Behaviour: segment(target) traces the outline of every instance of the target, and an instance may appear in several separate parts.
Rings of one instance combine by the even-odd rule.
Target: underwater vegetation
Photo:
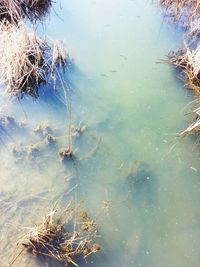
[[[12,137],[14,133],[17,137],[18,136],[23,133],[24,134],[26,134],[27,130],[27,125],[26,123],[22,121],[18,121],[13,115],[5,115],[4,112],[0,112],[0,145],[1,149],[3,144],[4,147],[6,143],[12,140]]]
[[[48,38],[38,36],[34,24],[38,20],[42,20],[49,11],[53,1],[43,0],[44,1],[35,0],[14,0],[12,1],[0,1],[0,84],[3,90],[5,88],[7,93],[15,97],[19,100],[25,96],[30,96],[36,100],[40,95],[40,87],[47,84],[55,87],[59,84],[62,90],[67,116],[69,126],[64,135],[60,136],[57,131],[46,122],[42,122],[32,129],[30,124],[27,128],[27,137],[24,132],[23,139],[15,140],[11,139],[6,148],[13,158],[15,167],[20,167],[31,166],[34,170],[37,169],[47,168],[44,163],[51,161],[54,165],[59,160],[64,163],[75,159],[75,152],[72,147],[72,138],[79,138],[86,130],[87,126],[81,123],[72,126],[71,117],[71,103],[67,92],[66,83],[63,73],[67,69],[68,61],[68,55],[61,41],[53,41]],[[79,260],[85,259],[90,255],[100,251],[100,246],[94,242],[98,236],[97,231],[98,226],[96,222],[90,218],[87,211],[82,211],[71,203],[61,209],[54,208],[45,216],[42,222],[29,229],[31,229],[20,243],[24,247],[9,265],[17,264],[18,257],[26,250],[35,256],[41,256],[51,258],[59,262],[65,266],[71,265],[78,266]],[[6,134],[8,130],[25,129],[24,125],[19,124],[15,118],[10,116],[4,116],[0,121],[1,130]],[[95,153],[100,141],[99,140],[97,146],[91,150],[85,158],[89,158]],[[28,28],[26,24],[27,18],[33,26]],[[51,155],[43,155],[51,149]],[[26,119],[26,110],[23,110]],[[61,150],[61,144],[65,146]]]
[[[33,130],[33,132],[37,135],[42,139],[48,136],[49,135],[53,134],[54,130],[49,124],[47,121],[42,121],[41,123],[36,126]]]
[[[20,243],[24,248],[20,252],[16,258],[12,262],[9,266],[15,265],[13,264],[18,262],[17,261],[18,258],[24,250],[38,257],[43,256],[51,258],[61,263],[65,266],[71,265],[74,266],[78,266],[78,262],[82,259],[85,259],[92,254],[99,252],[101,248],[95,242],[98,237],[97,230],[98,232],[98,226],[96,222],[90,218],[87,211],[81,210],[79,205],[74,205],[70,202],[64,209],[52,208],[49,212],[43,219],[41,223],[30,229],[26,236],[22,240]]]
[[[125,185],[127,188],[129,192],[131,197],[140,204],[145,203],[149,205],[154,205],[155,191],[156,175],[153,173],[150,167],[147,163],[138,161],[135,161],[129,166],[128,171],[125,177]]]
[[[26,160],[33,160],[39,157],[40,155],[40,150],[39,146],[32,144],[27,146],[21,147],[23,146],[19,147],[15,146],[12,148],[12,153],[17,163],[18,162],[24,162]]]
[[[72,128],[72,136],[79,136],[83,134],[87,129],[87,126],[81,122],[80,121],[77,125],[73,124],[71,128]]]
[[[72,159],[74,158],[74,154],[72,150],[69,148],[63,148],[59,151],[59,155],[61,159],[61,162],[64,163],[68,161],[68,159]]]
[[[90,139],[96,138],[97,140],[91,140],[92,142],[91,147],[86,154],[81,156],[77,153],[78,147],[76,147],[76,142],[78,142],[78,146],[85,142],[85,137],[82,141],[80,138],[84,136],[83,135],[87,128],[87,126],[81,122],[76,124],[71,125],[70,149],[68,143],[68,133],[63,133],[58,127],[51,124],[47,121],[42,121],[38,124],[34,125],[24,124],[22,122],[18,122],[14,117],[8,116],[2,116],[0,119],[0,131],[6,135],[10,133],[12,138],[13,131],[16,135],[16,132],[23,133],[24,135],[23,139],[19,139],[14,141],[11,139],[4,143],[8,145],[9,151],[14,160],[15,163],[23,164],[44,162],[48,162],[48,159],[51,158],[56,162],[60,162],[64,165],[70,162],[78,163],[80,161],[86,160],[92,157],[96,152],[100,144],[101,139],[100,139],[91,133],[87,137]],[[51,156],[46,155],[51,150]]]
[[[4,129],[4,131],[8,131],[17,130],[23,129],[24,130],[26,126],[26,124],[22,122],[18,122],[15,118],[14,116],[9,115],[5,115],[2,113],[0,113],[0,129]]]

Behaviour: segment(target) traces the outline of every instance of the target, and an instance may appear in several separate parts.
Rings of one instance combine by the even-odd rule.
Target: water
[[[39,222],[47,210],[59,199],[68,201],[73,195],[79,200],[84,199],[87,208],[100,225],[100,243],[102,247],[101,253],[90,258],[85,266],[164,267],[193,267],[199,265],[200,214],[199,210],[200,188],[199,149],[193,138],[177,139],[175,134],[187,126],[191,118],[185,115],[189,108],[188,103],[192,101],[192,96],[183,88],[183,84],[177,80],[171,67],[164,64],[155,64],[170,51],[180,46],[181,34],[172,27],[164,23],[161,13],[157,6],[145,0],[103,0],[99,1],[91,0],[64,0],[54,6],[54,10],[43,26],[38,25],[38,31],[42,34],[45,30],[50,37],[64,40],[73,63],[65,78],[70,86],[66,94],[72,105],[72,123],[86,125],[86,130],[79,136],[73,137],[73,149],[75,150],[76,160],[63,166],[58,155],[59,149],[68,145],[67,137],[59,138],[57,145],[49,145],[41,140],[41,136],[33,132],[42,121],[48,125],[53,136],[59,137],[67,134],[68,117],[62,88],[56,93],[42,91],[40,99],[33,101],[29,98],[19,101],[10,99],[2,93],[0,100],[4,119],[1,129],[0,173],[1,185],[0,191],[1,237],[0,247],[1,253],[1,267],[8,266],[15,251],[15,244],[27,229]],[[45,263],[25,254],[14,264],[21,267],[30,266],[45,266]],[[34,150],[29,148],[30,144],[35,144]],[[15,122],[11,119],[5,116],[14,116]],[[51,262],[49,266],[60,266]]]

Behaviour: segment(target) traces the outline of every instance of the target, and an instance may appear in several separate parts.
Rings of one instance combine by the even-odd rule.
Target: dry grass
[[[185,75],[186,79],[186,84],[189,88],[194,89],[199,94],[200,82],[200,44],[198,38],[200,31],[200,0],[159,0],[159,2],[165,9],[167,14],[173,18],[174,22],[178,21],[178,22],[182,21],[187,24],[187,29],[184,40],[184,48],[179,50],[178,52],[174,54],[169,57],[169,61],[174,65],[182,70]]]
[[[29,252],[36,256],[43,256],[51,258],[67,266],[71,264],[78,267],[78,261],[87,257],[92,254],[96,253],[100,250],[100,246],[94,243],[97,237],[97,225],[95,221],[90,219],[86,211],[80,211],[80,207],[75,207],[71,202],[64,211],[60,210],[52,209],[44,218],[42,223],[30,229],[30,230],[26,236],[21,242],[25,249]],[[20,252],[19,254],[13,261],[9,266],[13,265],[22,253]]]
[[[194,49],[189,48],[186,44],[185,48],[180,50],[176,53],[169,56],[169,60],[171,64],[172,64],[181,71],[181,77],[184,81],[187,88],[192,89],[197,97],[197,102],[199,102],[200,92],[200,42],[197,47]],[[185,136],[191,134],[195,134],[199,135],[200,133],[200,110],[199,108],[193,111],[195,115],[193,122],[183,131],[178,135],[180,136]]]
[[[159,0],[160,5],[166,10],[166,15],[167,15],[172,18],[172,21],[175,22],[182,22],[182,25],[186,27],[190,27],[193,23],[200,19],[200,1],[198,0]]]
[[[194,90],[197,95],[200,95],[200,44],[195,48],[197,49],[192,49],[187,46],[185,46],[185,48],[180,50],[176,53],[171,54],[169,57],[169,62],[179,69],[183,75],[183,78],[187,87]]]
[[[184,81],[187,88],[192,89],[197,97],[199,102],[200,90],[200,44],[199,40],[200,28],[200,0],[159,0],[159,2],[164,9],[166,10],[166,14],[171,18],[173,22],[185,27],[187,29],[184,38],[184,48],[179,50],[177,53],[174,53],[169,56],[169,62],[181,71],[181,77]],[[195,117],[193,122],[183,131],[178,135],[183,136],[190,134],[200,134],[200,110],[199,108],[194,111]]]
[[[193,121],[186,129],[179,133],[179,136],[185,137],[183,136],[194,134],[198,136],[200,135],[200,108],[195,109],[192,113],[194,114],[194,118]]]
[[[52,4],[52,0],[0,0],[0,21],[2,21],[12,23],[16,23],[22,19],[22,18],[26,18],[33,22],[37,20],[42,20],[49,11]]]
[[[31,95],[33,97],[38,97],[39,86],[48,82],[51,78],[55,79],[56,73],[60,67],[65,68],[67,61],[67,54],[62,47],[60,42],[56,41],[55,43],[45,40],[36,35],[35,29],[27,29],[22,22],[18,27],[12,26],[7,26],[2,23],[0,26],[0,72],[1,76],[0,80],[0,84],[7,84],[7,91],[13,95],[21,97],[25,94]]]

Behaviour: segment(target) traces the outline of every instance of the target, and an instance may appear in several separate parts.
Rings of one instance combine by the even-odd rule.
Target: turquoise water
[[[20,101],[10,98],[2,92],[0,100],[2,114],[0,132],[1,141],[0,162],[1,173],[0,206],[1,221],[0,233],[1,267],[7,266],[11,260],[18,241],[28,228],[39,222],[47,210],[57,201],[61,199],[67,202],[73,195],[79,200],[84,199],[86,207],[100,225],[100,243],[102,247],[101,253],[88,259],[88,263],[80,266],[123,267],[193,267],[199,265],[200,215],[199,207],[200,191],[199,148],[194,138],[177,139],[175,134],[187,126],[191,118],[185,115],[193,105],[187,105],[194,99],[183,87],[170,66],[156,63],[170,51],[179,47],[181,42],[181,34],[172,27],[164,23],[160,9],[149,1],[144,0],[97,0],[63,0],[54,5],[54,9],[43,26],[38,25],[38,30],[41,34],[45,31],[49,37],[64,40],[68,50],[72,63],[68,71],[63,77],[67,82],[67,98],[71,101],[72,124],[77,125],[81,122],[86,128],[82,134],[73,137],[73,148],[77,160],[63,165],[58,155],[59,149],[68,145],[67,130],[69,119],[63,87],[58,87],[56,92],[51,88],[42,88],[40,97],[37,101],[27,98]],[[48,266],[47,264],[25,254],[16,262],[14,266]],[[58,138],[55,145],[48,144],[42,139],[47,132]],[[42,121],[45,129],[38,135],[35,131]],[[59,266],[55,263],[49,263],[49,266]]]

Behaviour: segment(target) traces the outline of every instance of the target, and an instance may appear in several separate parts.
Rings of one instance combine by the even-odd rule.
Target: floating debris
[[[190,169],[194,171],[194,172],[198,172],[198,170],[194,167],[191,166]]]
[[[39,87],[51,81],[55,83],[56,75],[60,68],[60,65],[63,69],[67,63],[67,55],[57,40],[55,44],[50,41],[45,40],[36,35],[35,29],[27,29],[22,22],[18,27],[12,26],[8,27],[2,23],[0,26],[0,73],[1,75],[0,84],[7,85],[7,90],[11,95],[15,95],[22,98],[25,95],[29,95],[35,98],[39,97]]]
[[[65,210],[60,210],[52,209],[44,218],[42,223],[32,228],[31,229],[21,243],[24,246],[25,250],[29,252],[35,256],[43,256],[51,258],[67,266],[71,264],[78,267],[78,260],[84,259],[90,255],[96,253],[100,251],[100,246],[94,242],[97,238],[97,224],[94,220],[90,219],[87,211],[80,211],[70,203]],[[10,266],[14,264],[18,257],[18,255],[10,265]],[[18,254],[21,255],[22,251]]]

